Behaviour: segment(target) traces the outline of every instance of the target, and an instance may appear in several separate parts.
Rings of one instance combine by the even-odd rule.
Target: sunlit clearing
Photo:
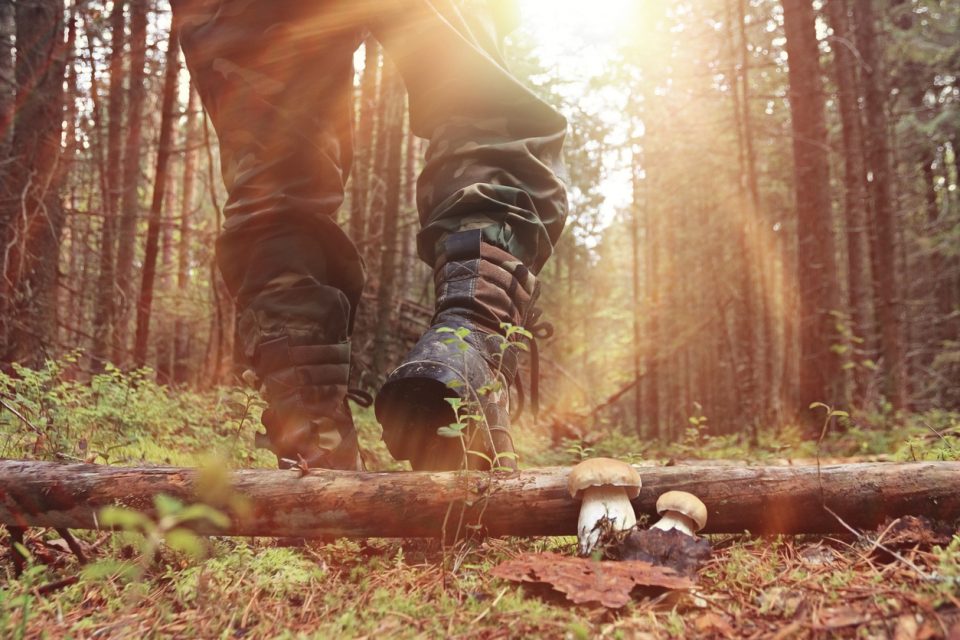
[[[547,46],[565,44],[572,49],[577,45],[588,44],[608,44],[624,33],[634,11],[635,0],[594,0],[587,2],[580,0],[520,0],[524,28],[532,33]]]

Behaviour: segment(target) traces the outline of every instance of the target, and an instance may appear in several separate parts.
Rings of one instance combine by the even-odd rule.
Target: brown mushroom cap
[[[707,521],[708,512],[704,503],[694,495],[690,493],[682,491],[668,491],[660,496],[657,501],[656,507],[658,514],[662,514],[667,511],[674,511],[688,517],[696,523],[698,531],[704,527]]]
[[[637,498],[642,482],[639,474],[630,464],[614,459],[601,457],[589,459],[581,462],[571,470],[568,480],[568,489],[572,498],[581,499],[583,490],[593,487],[612,486],[624,488],[629,498]]]

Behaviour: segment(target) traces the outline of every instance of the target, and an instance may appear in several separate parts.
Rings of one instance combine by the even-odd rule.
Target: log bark
[[[229,477],[233,496],[243,496],[249,508],[244,516],[210,501],[230,515],[233,523],[226,531],[198,525],[200,533],[246,536],[440,537],[446,520],[448,536],[458,527],[480,524],[489,536],[575,535],[579,503],[570,497],[565,486],[570,468],[554,467],[507,474],[440,472],[363,473],[313,470],[303,475],[297,470],[238,470]],[[823,508],[824,504],[854,527],[871,528],[888,519],[912,513],[950,522],[960,518],[960,462],[842,464],[823,466],[819,478],[816,465],[797,467],[771,466],[741,467],[708,466],[640,467],[644,487],[633,502],[637,512],[654,516],[655,500],[668,489],[687,490],[701,497],[710,511],[706,533],[829,533],[845,531],[837,519]],[[164,467],[128,468],[99,465],[0,460],[0,523],[13,527],[97,528],[97,512],[105,506],[114,505],[151,513],[154,495],[167,494],[187,503],[196,502],[196,470]]]

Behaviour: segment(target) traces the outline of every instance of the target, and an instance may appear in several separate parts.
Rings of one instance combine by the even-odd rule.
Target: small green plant
[[[9,582],[0,588],[0,628],[10,632],[10,637],[17,640],[27,637],[28,633],[28,623],[36,600],[35,589],[41,584],[41,578],[47,569],[42,565],[35,562],[33,556],[23,544],[15,543],[14,548],[24,559],[25,567],[17,579]]]
[[[596,450],[593,448],[580,441],[569,441],[569,443],[563,450],[574,457],[575,461],[581,461],[592,457],[596,454]]]
[[[495,452],[492,458],[484,452],[467,448],[467,437],[471,426],[478,425],[485,430],[489,429],[486,418],[481,409],[481,399],[496,393],[505,392],[502,373],[503,356],[510,348],[529,349],[522,339],[533,339],[532,334],[524,328],[507,323],[501,323],[500,327],[503,333],[494,337],[499,340],[497,366],[490,381],[477,388],[468,387],[465,394],[461,393],[467,382],[456,378],[446,385],[459,394],[455,397],[446,399],[454,412],[454,422],[437,428],[438,435],[449,438],[459,438],[464,448],[465,461],[468,456],[475,456],[485,461],[493,471],[508,469],[501,463],[505,459],[518,460],[518,455],[513,451]],[[467,339],[471,334],[470,328],[462,327],[441,327],[436,329],[437,333],[451,334],[443,343],[454,346],[464,357],[464,370],[466,370],[466,353],[471,347]],[[464,400],[463,394],[469,399]]]
[[[104,507],[99,514],[98,521],[102,526],[115,527],[127,534],[136,536],[139,540],[140,562],[136,564],[111,560],[103,561],[90,566],[85,572],[88,578],[112,575],[129,580],[138,579],[153,562],[162,545],[174,551],[183,553],[195,559],[201,559],[205,554],[206,548],[203,539],[188,528],[189,525],[204,521],[218,528],[226,528],[230,523],[229,518],[221,512],[205,504],[185,505],[175,498],[161,494],[154,497],[156,520],[138,511],[116,506]]]

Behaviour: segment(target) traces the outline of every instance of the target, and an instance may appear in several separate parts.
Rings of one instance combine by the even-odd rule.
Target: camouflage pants
[[[444,234],[466,228],[483,228],[485,237],[538,271],[549,256],[565,222],[567,202],[561,174],[561,149],[566,128],[564,118],[509,75],[498,52],[498,24],[491,6],[504,0],[173,0],[175,18],[181,28],[180,40],[192,78],[219,137],[222,172],[229,196],[224,210],[226,221],[217,245],[219,266],[240,310],[240,332],[248,357],[263,337],[320,331],[313,341],[339,341],[343,336],[322,335],[334,298],[346,297],[352,317],[364,283],[363,263],[354,245],[332,218],[341,204],[352,157],[353,55],[365,32],[374,34],[398,68],[408,91],[413,134],[430,141],[426,164],[418,182],[417,200],[421,223],[417,246],[422,259],[433,265],[435,244]]]

